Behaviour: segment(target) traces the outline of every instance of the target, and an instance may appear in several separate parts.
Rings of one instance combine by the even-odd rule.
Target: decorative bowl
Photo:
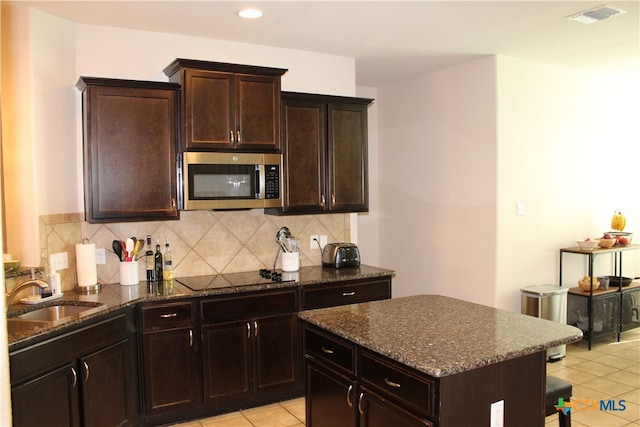
[[[596,277],[593,277],[593,284],[588,277],[584,277],[584,278],[578,281],[578,286],[584,291],[588,292],[591,288],[591,286],[593,286],[593,290],[599,289],[600,283]]]
[[[633,235],[634,234],[630,232],[612,231],[608,232],[611,236],[618,239],[618,241],[620,237],[623,237],[627,239],[627,243],[621,243],[619,242],[615,245],[620,246],[626,246],[631,243]]]
[[[596,240],[598,240],[598,246],[602,248],[610,248],[614,246],[616,242],[616,239],[614,238],[609,239],[601,238]]]
[[[581,249],[586,250],[592,250],[599,246],[598,245],[599,241],[590,239],[588,240],[577,240],[576,242]]]
[[[4,269],[5,273],[8,272],[16,270],[19,268],[21,263],[20,260],[5,260],[4,263]]]

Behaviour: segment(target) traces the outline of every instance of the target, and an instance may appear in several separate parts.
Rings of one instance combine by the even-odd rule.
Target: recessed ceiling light
[[[249,19],[253,19],[261,17],[263,15],[262,11],[259,10],[254,8],[246,8],[237,13],[240,17]]]

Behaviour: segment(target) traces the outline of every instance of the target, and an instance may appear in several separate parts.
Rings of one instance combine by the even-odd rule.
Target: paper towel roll
[[[77,280],[79,287],[93,286],[97,284],[96,246],[93,244],[84,243],[86,244],[75,244],[76,254]]]

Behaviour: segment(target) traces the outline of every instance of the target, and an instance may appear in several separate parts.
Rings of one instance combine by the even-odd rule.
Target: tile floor
[[[581,410],[575,409],[572,414],[572,427],[621,427],[640,426],[640,328],[622,334],[620,343],[614,340],[605,340],[594,343],[590,352],[585,340],[567,346],[567,356],[559,361],[547,365],[547,373],[567,380],[573,384],[573,400],[615,400],[617,404],[622,398],[626,409],[619,411]],[[303,427],[305,418],[304,398],[284,402],[180,424],[180,427]],[[557,415],[546,417],[545,427],[558,426]],[[615,408],[623,409],[619,404]]]

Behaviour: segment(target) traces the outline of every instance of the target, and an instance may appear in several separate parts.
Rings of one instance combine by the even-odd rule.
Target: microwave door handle
[[[264,166],[262,165],[256,165],[255,168],[255,187],[256,191],[255,195],[255,199],[262,199],[262,195],[264,192]]]

